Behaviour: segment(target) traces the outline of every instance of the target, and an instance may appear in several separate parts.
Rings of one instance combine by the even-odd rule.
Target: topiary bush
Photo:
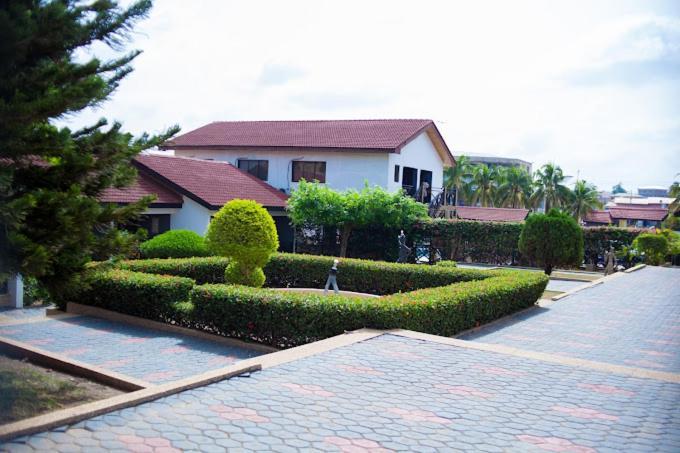
[[[209,250],[218,255],[229,257],[230,261],[225,272],[225,281],[229,283],[255,287],[261,287],[266,279],[262,268],[279,246],[277,231],[273,218],[259,203],[251,200],[232,200],[220,209],[210,223],[206,238]]]
[[[584,254],[584,243],[582,230],[574,218],[553,208],[548,214],[533,213],[527,218],[521,232],[518,245],[521,253],[530,260],[543,267],[547,275],[551,274],[554,267],[559,266],[577,266],[581,264]]]
[[[170,230],[142,243],[139,247],[142,258],[178,258],[208,256],[209,254],[204,238],[192,231],[188,230]]]
[[[647,264],[655,265],[659,265],[664,263],[669,250],[669,242],[665,235],[650,233],[643,233],[638,236],[633,243],[633,247],[639,252],[644,254],[644,259]]]

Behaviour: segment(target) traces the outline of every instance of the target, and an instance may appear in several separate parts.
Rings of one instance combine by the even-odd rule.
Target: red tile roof
[[[397,150],[430,125],[436,129],[432,120],[422,119],[394,119],[392,120],[337,120],[315,121],[242,121],[214,122],[170,140],[163,145],[164,148],[197,147],[243,147],[288,148],[309,148],[360,149],[390,152]]]
[[[472,207],[458,206],[456,209],[456,215],[459,219],[483,221],[508,222],[520,222],[524,221],[530,211],[526,209],[502,208]]]
[[[164,205],[171,204],[177,206],[181,206],[182,202],[182,196],[171,190],[153,179],[142,171],[140,171],[135,182],[130,186],[123,188],[108,188],[103,191],[99,198],[101,202],[114,203],[130,203],[135,202],[148,195],[156,195],[156,199],[151,206]]]
[[[218,209],[229,201],[237,198],[254,200],[266,207],[275,207],[282,208],[286,206],[287,196],[261,180],[236,168],[230,164],[225,162],[203,160],[179,157],[151,155],[139,155],[134,162],[139,168],[150,173],[161,181],[168,184],[171,188],[184,195],[211,209]]]
[[[635,208],[610,207],[609,211],[613,219],[645,220],[654,221],[660,221],[664,219],[668,213],[668,210],[664,209]]]
[[[617,203],[613,206],[610,207],[613,208],[621,208],[642,209],[664,209],[661,203],[653,204],[629,204]]]
[[[588,223],[612,224],[612,219],[611,215],[609,211],[601,210],[593,210],[585,216],[583,220]]]

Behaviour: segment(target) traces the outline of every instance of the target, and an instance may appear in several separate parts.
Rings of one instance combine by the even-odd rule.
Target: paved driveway
[[[244,376],[194,389],[40,434],[16,439],[0,448],[9,451],[92,451],[101,450],[140,451],[335,451],[346,452],[431,451],[560,451],[565,452],[680,451],[680,375],[655,373],[649,378],[631,377],[636,373],[595,370],[593,366],[569,365],[557,355],[548,360],[533,359],[528,352],[479,351],[472,341],[450,346],[445,340],[426,341],[390,334],[383,335]],[[607,281],[629,303],[617,305],[619,309],[645,304],[648,313],[665,307],[657,293],[676,294],[678,271],[649,269]],[[664,322],[664,333],[653,338],[676,339],[677,311],[670,310],[653,318]],[[632,317],[620,329],[635,337],[617,336],[632,344],[649,338]],[[564,304],[578,311],[599,310],[602,298],[580,297],[581,302]],[[570,325],[566,320],[552,326],[543,336],[558,335]],[[602,347],[612,347],[611,360],[624,359],[616,341],[611,340]],[[582,317],[596,323],[608,318]],[[646,291],[632,292],[639,285],[647,286]],[[528,325],[536,322],[536,317],[522,321]],[[633,277],[633,285],[623,280]]]

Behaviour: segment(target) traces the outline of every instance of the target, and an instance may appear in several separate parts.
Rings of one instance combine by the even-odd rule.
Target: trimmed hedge
[[[204,238],[193,231],[187,230],[170,230],[140,244],[139,249],[143,258],[179,258],[205,256],[209,256],[210,254],[206,245]]]
[[[485,273],[483,280],[471,281],[445,286],[386,296],[379,299],[292,293],[225,285],[205,285],[195,287],[191,294],[194,310],[194,319],[202,321],[207,329],[222,335],[260,342],[280,347],[291,347],[330,337],[351,330],[367,327],[382,329],[400,328],[447,336],[533,305],[543,293],[548,280],[544,274],[518,271],[479,271]]]
[[[78,303],[95,306],[135,316],[153,319],[171,317],[175,310],[175,304],[190,300],[190,292],[195,284],[194,280],[187,278],[127,271],[119,269],[93,270],[87,277],[87,288],[80,292]]]
[[[483,278],[478,271],[447,266],[431,266],[393,263],[354,259],[341,259],[338,269],[338,284],[342,290],[382,295],[444,285]],[[328,276],[328,272],[333,263],[333,257],[279,253],[272,256],[264,270],[266,277],[265,286],[272,288],[322,288]],[[224,283],[224,273],[229,260],[222,257],[206,257],[202,258],[141,260],[124,261],[117,265],[124,270],[180,276],[194,279],[198,284],[213,283]]]
[[[123,261],[117,264],[118,268],[131,271],[153,274],[160,274],[178,276],[190,278],[194,280],[199,284],[210,283],[224,283],[225,274],[225,270],[230,260],[225,257],[197,257],[195,258],[164,259],[132,260]]]

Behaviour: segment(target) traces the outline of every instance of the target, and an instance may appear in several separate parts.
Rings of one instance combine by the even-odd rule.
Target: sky
[[[628,190],[650,185],[670,186],[680,171],[680,0],[575,0],[505,1],[297,0],[279,1],[243,0],[157,0],[149,18],[139,23],[127,47],[144,51],[134,62],[135,71],[124,80],[109,102],[60,122],[76,129],[101,117],[119,121],[132,133],[157,132],[178,123],[184,133],[213,121],[234,120],[429,118],[435,121],[453,154],[480,154],[519,158],[532,162],[535,169],[548,162],[559,164],[567,175],[584,179],[607,191],[619,181]],[[80,56],[111,57],[110,50],[95,46]]]

